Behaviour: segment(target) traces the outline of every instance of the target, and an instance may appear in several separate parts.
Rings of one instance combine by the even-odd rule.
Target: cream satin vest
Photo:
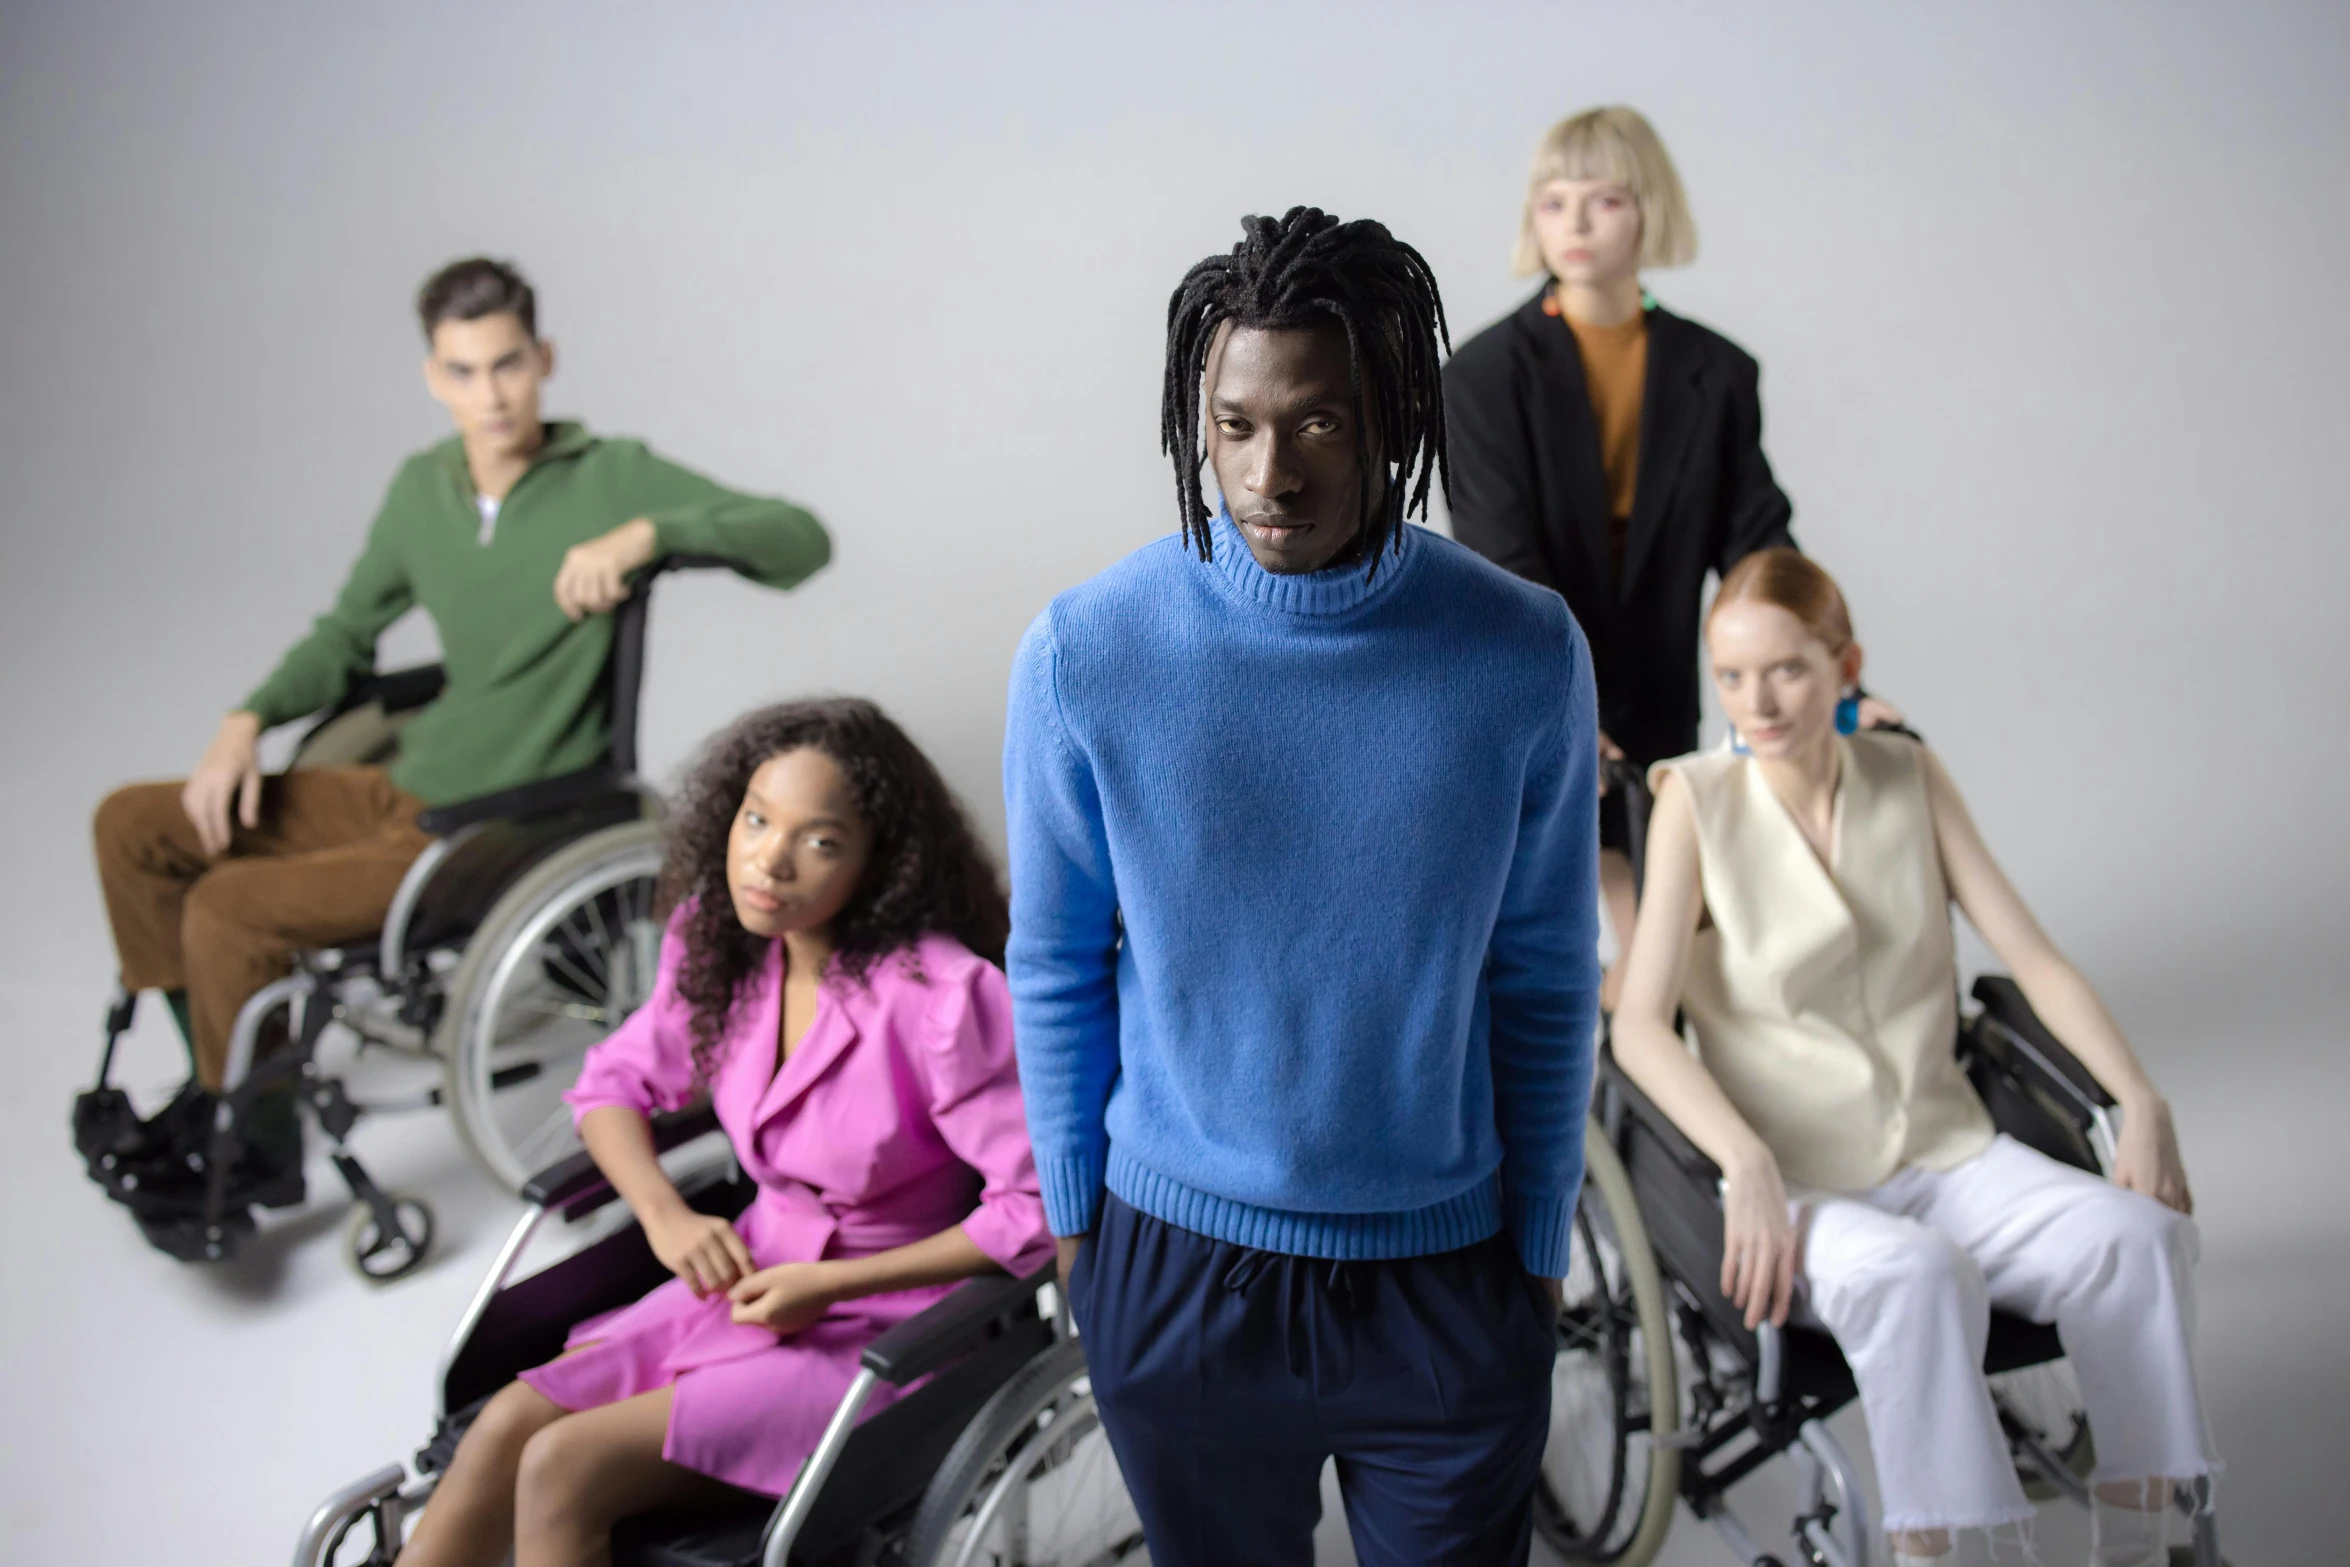
[[[1956,977],[1949,909],[1919,748],[1905,737],[1864,733],[1844,738],[1833,816],[1831,874],[1750,758],[1722,751],[1658,763],[1650,781],[1677,773],[1690,792],[1701,846],[1701,882],[1711,926],[1697,933],[1682,999],[1706,1068],[1776,1157],[1789,1186],[1837,1192],[1865,1192],[1908,1164],[1946,1170],[1984,1150],[1994,1134],[1987,1112],[1955,1061]]]

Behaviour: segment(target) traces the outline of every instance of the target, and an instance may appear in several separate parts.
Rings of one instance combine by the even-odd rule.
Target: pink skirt
[[[631,1306],[581,1322],[569,1335],[570,1350],[562,1357],[522,1373],[519,1379],[568,1411],[599,1407],[665,1387],[675,1388],[661,1455],[664,1459],[747,1490],[779,1497],[787,1491],[857,1373],[862,1350],[885,1328],[918,1312],[944,1292],[936,1288],[859,1300],[786,1339],[731,1322],[729,1301],[721,1294],[697,1302],[683,1282],[672,1280]],[[895,1400],[901,1390],[882,1382],[863,1411],[867,1418]]]

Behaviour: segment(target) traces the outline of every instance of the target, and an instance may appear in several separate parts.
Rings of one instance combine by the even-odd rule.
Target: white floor
[[[317,1204],[270,1224],[233,1267],[188,1268],[148,1250],[119,1211],[83,1181],[68,1148],[66,1105],[91,1067],[100,997],[65,982],[0,991],[19,1070],[0,1112],[0,1188],[7,1192],[0,1306],[8,1347],[0,1368],[0,1559],[12,1564],[123,1562],[239,1567],[284,1560],[311,1505],[333,1486],[414,1448],[428,1425],[432,1366],[447,1331],[517,1207],[490,1192],[433,1114],[366,1123],[354,1141],[380,1180],[430,1199],[441,1217],[435,1260],[419,1275],[384,1289],[362,1283],[341,1261],[339,1186],[323,1162],[311,1172]],[[2213,1418],[2231,1465],[2222,1493],[2230,1558],[2246,1567],[2286,1567],[2335,1559],[2350,1516],[2338,1478],[2350,1401],[2350,1205],[2340,1201],[2349,1167],[2340,1109],[2350,1095],[2335,1006],[2310,1006],[2303,1017],[2259,1020],[2196,1004],[2194,987],[2150,979],[2140,995],[2115,994],[2180,1106],[2205,1233],[2202,1346]],[[156,1088],[172,1077],[178,1048],[158,1012],[143,1019],[127,1057],[133,1085]],[[1765,1548],[1784,1548],[1785,1476],[1769,1471],[1748,1484],[1744,1512]],[[2080,1563],[2085,1539],[2078,1517],[2055,1510],[2038,1531],[2041,1560]],[[1686,1519],[1668,1544],[1665,1563],[1720,1564],[1729,1558],[1706,1528]],[[1351,1562],[1334,1508],[1324,1527],[1323,1562]],[[1848,1415],[1845,1434],[1857,1454],[1866,1442]]]

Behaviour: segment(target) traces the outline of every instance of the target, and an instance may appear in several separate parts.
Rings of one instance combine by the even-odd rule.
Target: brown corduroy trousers
[[[129,785],[107,797],[94,816],[95,855],[126,989],[186,989],[198,1078],[209,1090],[221,1087],[233,1024],[241,1005],[260,988],[290,972],[296,951],[360,939],[377,932],[406,870],[431,840],[414,825],[421,802],[393,786],[382,767],[348,767],[298,771],[264,778],[258,829],[234,824],[231,848],[219,858],[206,857],[181,803],[180,782]]]

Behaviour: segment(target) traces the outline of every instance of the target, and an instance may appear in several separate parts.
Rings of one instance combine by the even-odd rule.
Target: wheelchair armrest
[[[1055,1276],[1055,1264],[1050,1262],[1021,1279],[1000,1273],[971,1278],[925,1311],[881,1334],[862,1353],[862,1365],[887,1382],[901,1386],[934,1370],[952,1355],[974,1346],[986,1326],[1014,1315],[1033,1298],[1038,1289]]]
[[[540,780],[464,801],[429,808],[418,815],[416,824],[425,832],[444,838],[466,827],[497,819],[524,820],[553,814],[631,792],[627,783],[612,769],[602,765],[553,778]]]
[[[588,1152],[583,1150],[535,1174],[523,1187],[523,1199],[538,1208],[562,1210],[574,1220],[615,1200],[618,1195]],[[650,1126],[656,1152],[667,1152],[719,1128],[715,1111],[706,1104],[651,1117]]]
[[[1975,1033],[1976,1044],[2003,1067],[2027,1079],[2087,1119],[2117,1103],[2083,1063],[2046,1028],[2026,1000],[2020,987],[2009,976],[1986,974],[1977,978],[1971,993],[1983,1008]]]
[[[374,701],[388,714],[420,709],[438,696],[445,683],[444,666],[436,663],[361,675],[350,681],[339,707],[345,709]]]
[[[1609,1090],[1619,1097],[1626,1111],[1638,1119],[1649,1135],[1682,1171],[1710,1192],[1724,1179],[1720,1167],[1678,1128],[1628,1076],[1607,1049],[1600,1057],[1600,1071]]]

